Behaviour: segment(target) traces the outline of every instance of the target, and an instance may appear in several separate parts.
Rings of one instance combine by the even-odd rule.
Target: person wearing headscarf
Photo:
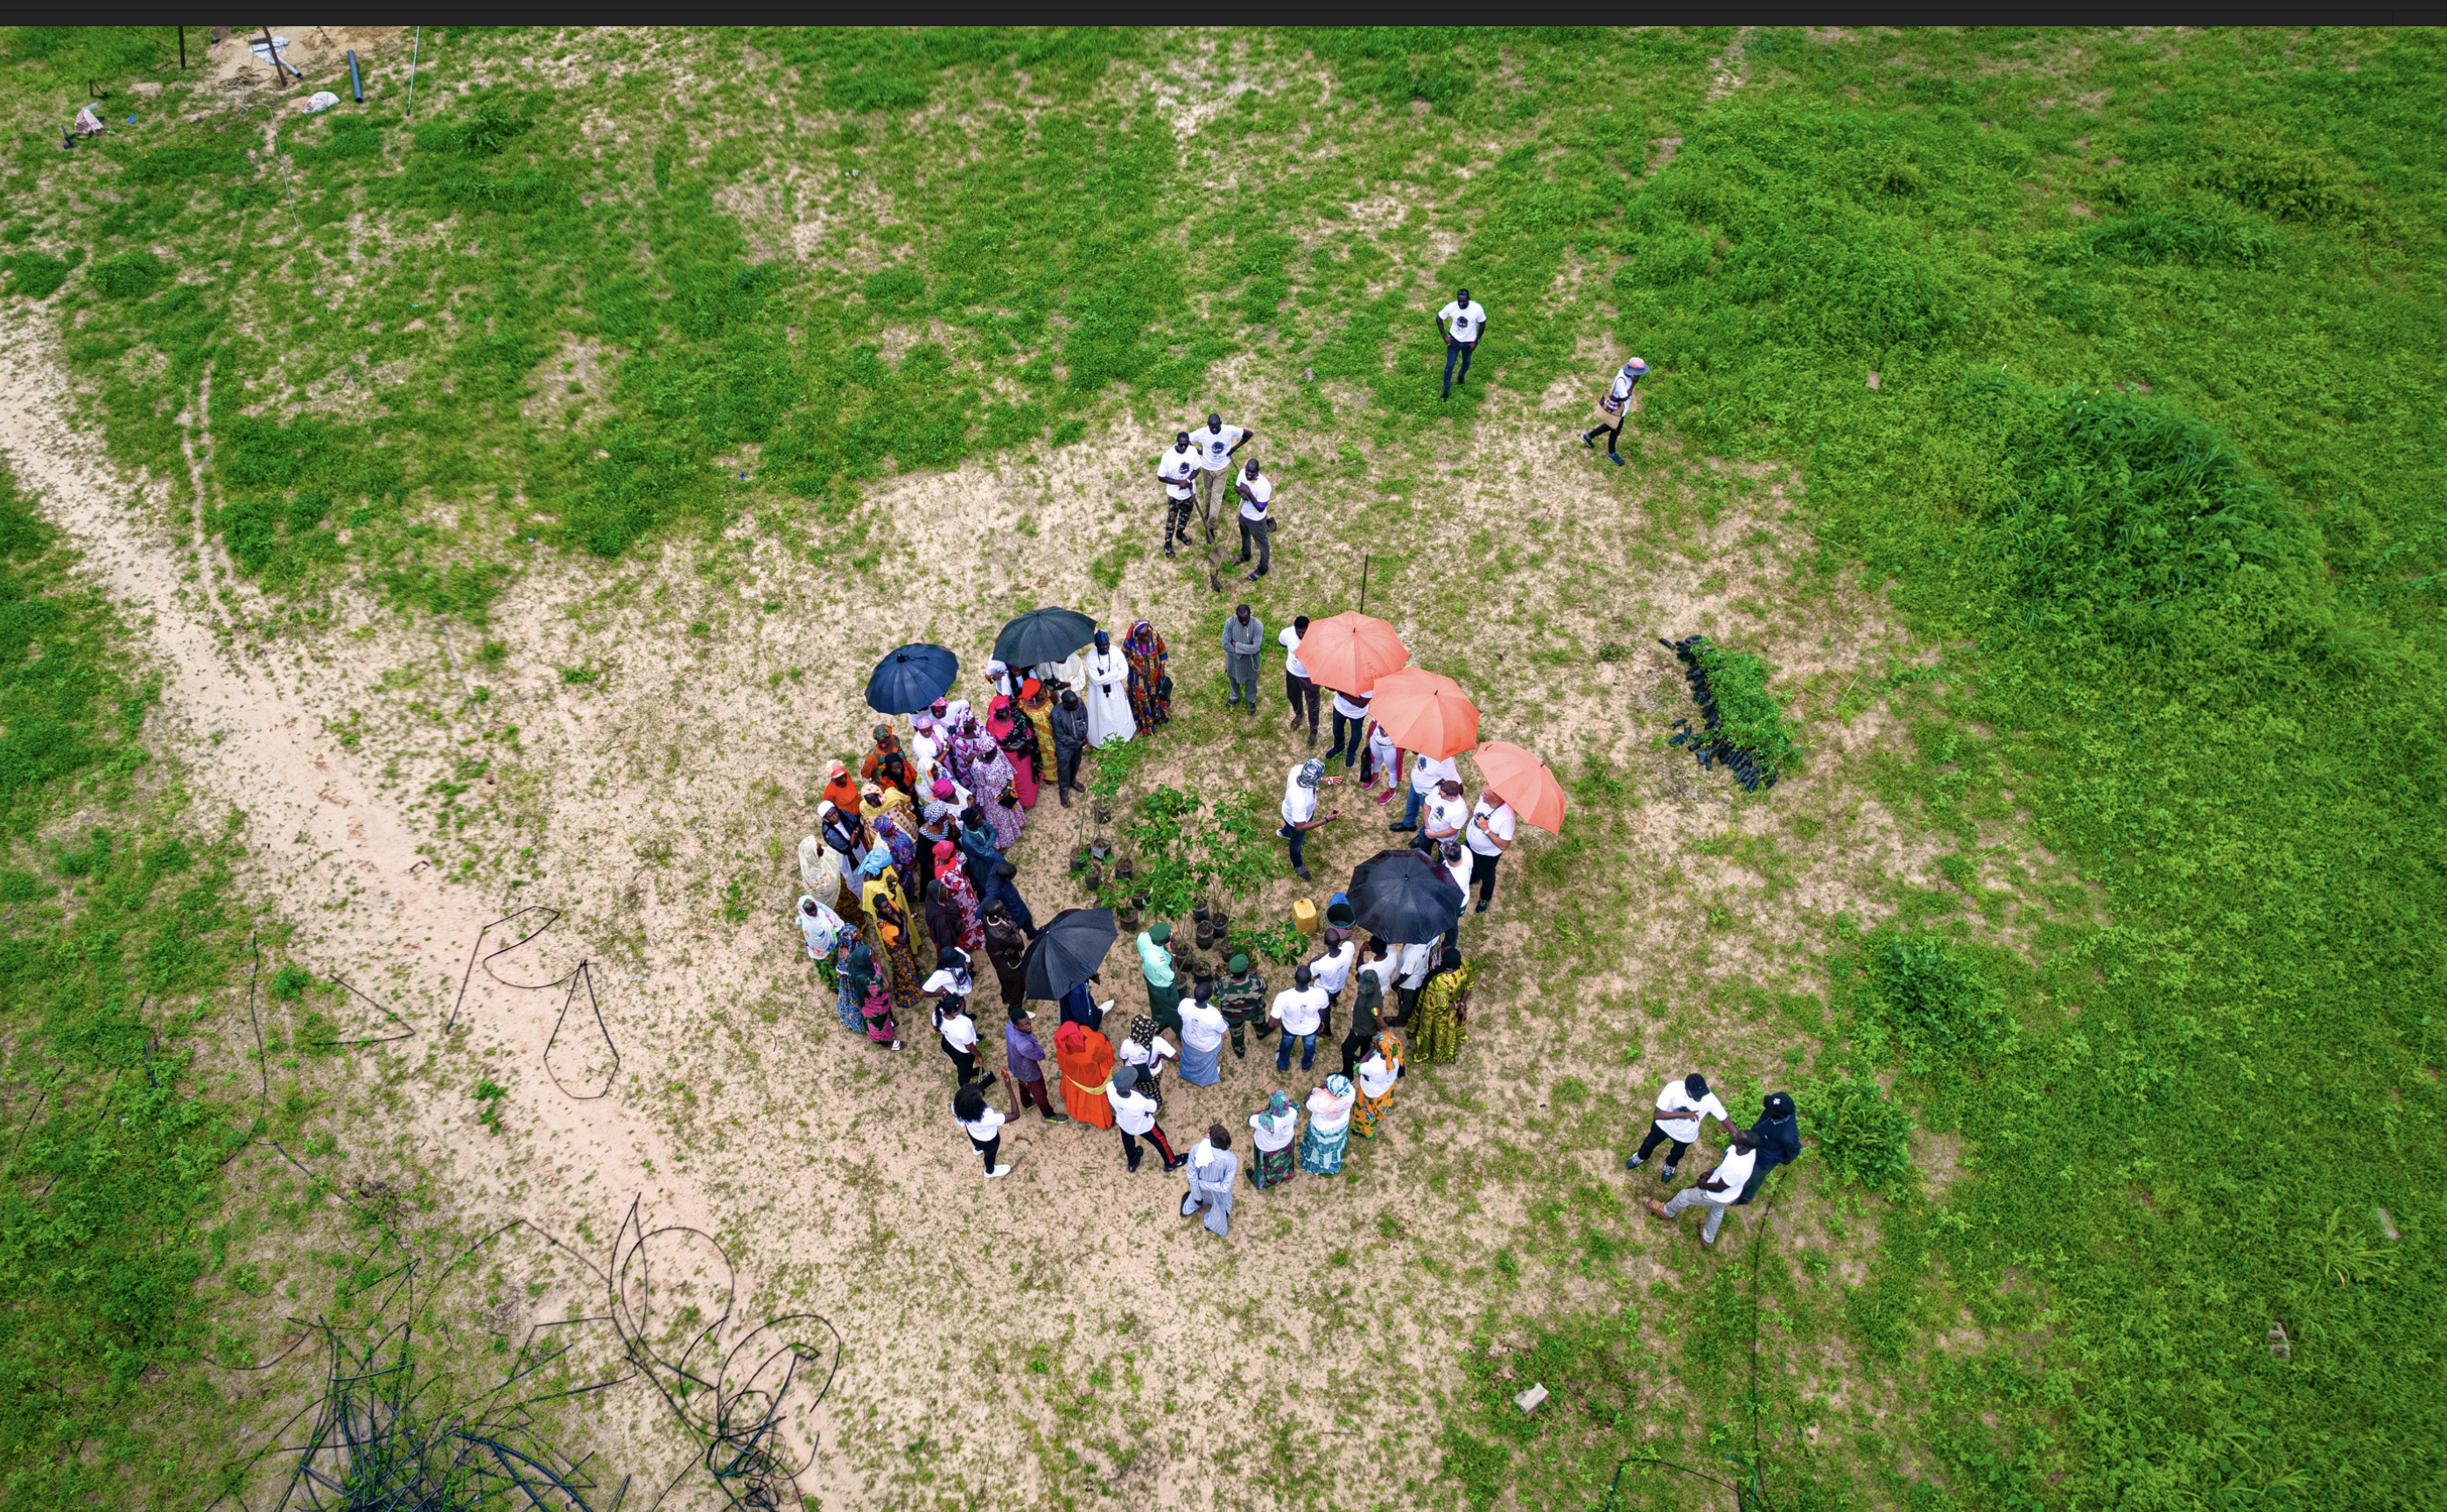
[[[942,759],[943,721],[948,709],[947,700],[939,697],[930,709],[911,714],[912,737],[908,748],[910,763],[918,780],[916,792],[921,799],[935,781],[947,775]]]
[[[1469,991],[1475,968],[1464,961],[1457,948],[1448,946],[1443,950],[1437,969],[1419,991],[1417,1005],[1407,1025],[1422,1064],[1447,1064],[1455,1061],[1468,1041],[1466,1023]]]
[[[1025,999],[1024,962],[1027,941],[1022,931],[1012,918],[1000,898],[985,901],[982,921],[985,943],[984,952],[996,976],[1005,1010],[1016,1009]]]
[[[1401,1040],[1388,1031],[1376,1036],[1369,1055],[1358,1064],[1356,1087],[1358,1095],[1352,1115],[1352,1132],[1361,1137],[1375,1137],[1380,1121],[1392,1105],[1395,1084],[1406,1072]]]
[[[1303,847],[1307,833],[1339,818],[1338,811],[1318,816],[1319,788],[1336,784],[1341,779],[1325,776],[1323,761],[1312,757],[1291,767],[1280,810],[1283,822],[1278,833],[1289,842],[1289,857],[1294,872],[1304,881],[1312,879],[1304,863]]]
[[[1337,1073],[1328,1077],[1322,1086],[1313,1090],[1305,1103],[1310,1117],[1300,1148],[1299,1162],[1301,1169],[1317,1175],[1335,1175],[1340,1172],[1349,1137],[1351,1117],[1356,1094],[1351,1080]]]
[[[959,862],[973,887],[982,899],[989,892],[989,880],[1001,858],[1000,846],[987,823],[986,810],[973,803],[961,811],[958,827],[953,837],[958,850]]]
[[[834,760],[827,763],[825,782],[820,795],[823,801],[829,802],[847,814],[857,818],[862,812],[861,788],[843,761]]]
[[[1015,841],[1025,826],[1026,815],[1017,792],[1015,772],[998,742],[972,713],[963,710],[951,747],[959,754],[974,807],[981,809],[997,849],[1006,849]]]
[[[866,825],[857,815],[827,802],[820,803],[818,811],[819,834],[823,846],[831,853],[835,867],[854,896],[858,885],[857,867],[872,845]]]
[[[798,850],[799,870],[806,895],[855,925],[863,922],[854,902],[846,902],[843,897],[844,878],[839,860],[818,836],[809,835],[803,838]]]
[[[1261,1190],[1290,1181],[1296,1173],[1297,1164],[1293,1145],[1299,1132],[1299,1117],[1284,1091],[1275,1090],[1262,1109],[1250,1117],[1254,1149],[1251,1167],[1252,1185]]]
[[[988,1105],[979,1087],[964,1081],[956,1091],[953,1104],[956,1118],[972,1141],[973,1147],[982,1158],[988,1181],[1008,1175],[1013,1165],[999,1161],[1000,1129],[1007,1121],[1002,1113]]]
[[[1008,664],[999,658],[989,658],[985,665],[985,674],[990,692],[996,697],[1007,697],[1015,694],[1016,687]]]
[[[879,981],[891,998],[896,1013],[907,1013],[916,1007],[921,976],[918,969],[908,905],[885,847],[878,846],[868,852],[862,865],[862,902],[876,936],[874,948]]]
[[[871,822],[884,816],[891,816],[914,828],[914,803],[910,794],[899,788],[869,783],[862,790],[862,807],[863,815]]]
[[[1167,1173],[1185,1163],[1187,1157],[1176,1155],[1157,1120],[1161,1103],[1144,1085],[1138,1068],[1125,1063],[1112,1069],[1107,1095],[1125,1152],[1127,1170],[1134,1174],[1140,1165],[1143,1154],[1138,1143],[1143,1137],[1154,1144]]]
[[[863,1006],[874,980],[871,948],[856,931],[845,931],[836,936],[833,949],[834,976],[838,993],[837,1012],[844,1029],[863,1032],[868,1028]]]
[[[1354,1004],[1348,1031],[1340,1046],[1343,1062],[1342,1075],[1354,1076],[1358,1060],[1367,1053],[1379,1030],[1379,1019],[1384,1004],[1384,986],[1388,973],[1388,954],[1386,942],[1372,936],[1363,953],[1363,958],[1353,972]]]
[[[1179,1008],[1182,995],[1175,966],[1168,945],[1172,931],[1169,921],[1156,920],[1135,937],[1150,1013],[1157,1024],[1177,1031],[1181,1026]]]
[[[955,850],[950,841],[939,841],[935,847],[936,886],[943,891],[957,911],[958,936],[952,939],[939,939],[938,944],[953,944],[973,954],[984,952],[985,944],[981,905],[964,872],[957,862]]]
[[[1211,1125],[1206,1136],[1186,1158],[1187,1185],[1180,1215],[1186,1219],[1196,1216],[1204,1209],[1204,1227],[1220,1237],[1228,1237],[1239,1159],[1232,1153],[1231,1134],[1220,1125]]]
[[[1754,1173],[1756,1152],[1750,1131],[1736,1128],[1729,1133],[1729,1147],[1717,1167],[1698,1182],[1675,1195],[1669,1202],[1660,1203],[1652,1198],[1643,1200],[1643,1205],[1653,1217],[1670,1221],[1691,1206],[1702,1206],[1707,1213],[1701,1235],[1703,1244],[1713,1248],[1725,1214],[1736,1204]]]
[[[1087,685],[1082,695],[1086,703],[1089,724],[1089,746],[1095,747],[1134,738],[1137,728],[1127,685],[1131,671],[1125,656],[1111,648],[1110,634],[1101,629],[1095,633],[1093,645],[1086,659]]]
[[[1172,692],[1172,679],[1166,666],[1168,659],[1167,648],[1148,620],[1140,618],[1131,625],[1123,642],[1123,654],[1129,669],[1127,692],[1134,723],[1139,729],[1150,731],[1168,722]]]
[[[1016,709],[1012,699],[998,696],[992,702],[985,727],[988,734],[997,743],[1012,769],[1014,789],[1022,809],[1034,808],[1038,800],[1038,783],[1042,775],[1037,728],[1032,720]]]
[[[1163,1095],[1161,1084],[1165,1061],[1178,1058],[1180,1052],[1163,1034],[1161,1026],[1150,1015],[1141,1014],[1133,1017],[1129,1032],[1116,1052],[1119,1063],[1136,1068],[1147,1090],[1160,1100]]]
[[[1212,977],[1198,977],[1192,997],[1179,1008],[1182,1039],[1181,1076],[1188,1085],[1205,1087],[1220,1083],[1220,1053],[1227,1029],[1226,1019],[1211,1001],[1214,986]]]
[[[921,891],[929,890],[934,878],[938,844],[952,841],[960,805],[957,799],[957,785],[947,777],[938,777],[932,785],[929,796],[923,803],[915,838],[917,844],[917,880]]]
[[[822,963],[829,962],[836,938],[849,928],[837,913],[810,896],[802,895],[798,902],[796,917],[810,959]]]
[[[1098,1128],[1113,1127],[1113,1111],[1108,1097],[1114,1059],[1110,1043],[1097,1030],[1076,1022],[1064,1022],[1054,1034],[1055,1057],[1065,1109],[1072,1118]]]
[[[883,973],[879,971],[867,978],[862,995],[860,1011],[867,1037],[871,1042],[882,1044],[897,1051],[903,1047],[899,1035],[895,999],[887,988]]]
[[[890,788],[914,797],[916,789],[916,775],[891,728],[885,725],[873,728],[874,747],[863,760],[861,766],[861,776],[863,782]]]
[[[1057,690],[1035,677],[1027,677],[1021,683],[1015,711],[1031,725],[1034,734],[1038,765],[1037,781],[1042,784],[1055,780],[1055,744],[1052,717],[1057,703]]]
[[[1633,396],[1637,382],[1649,370],[1644,359],[1635,356],[1623,363],[1598,402],[1599,425],[1583,434],[1584,445],[1594,451],[1596,438],[1603,435],[1608,441],[1607,458],[1619,466],[1626,465],[1618,449],[1620,434],[1633,405]]]
[[[1748,1130],[1757,1150],[1755,1166],[1735,1205],[1747,1205],[1755,1199],[1769,1173],[1775,1167],[1796,1161],[1800,1152],[1795,1106],[1791,1094],[1780,1091],[1768,1094],[1762,1104],[1762,1117]]]
[[[1078,767],[1081,755],[1090,743],[1090,723],[1087,710],[1076,690],[1066,690],[1051,714],[1052,735],[1056,755],[1057,795],[1063,806],[1069,806],[1071,789],[1078,784]]]

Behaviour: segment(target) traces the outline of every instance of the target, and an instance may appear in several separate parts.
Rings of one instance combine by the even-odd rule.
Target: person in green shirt
[[[1182,993],[1168,942],[1171,936],[1171,925],[1160,919],[1137,936],[1136,946],[1147,989],[1149,1012],[1159,1026],[1177,1034],[1181,1030],[1180,1005]]]
[[[1227,975],[1215,991],[1213,1002],[1230,1028],[1233,1050],[1236,1058],[1245,1058],[1245,1033],[1247,1025],[1258,1021],[1261,1039],[1267,1030],[1263,1018],[1267,998],[1264,979],[1252,973],[1246,954],[1235,954],[1227,964]]]

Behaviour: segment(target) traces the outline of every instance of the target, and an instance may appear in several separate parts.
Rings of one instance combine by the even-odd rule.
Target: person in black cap
[[[1189,522],[1197,507],[1193,484],[1201,469],[1199,454],[1192,444],[1188,431],[1179,432],[1172,447],[1161,455],[1155,471],[1167,497],[1167,520],[1163,549],[1167,558],[1175,555],[1175,540],[1187,541]]]
[[[981,902],[989,908],[998,901],[1010,918],[1032,942],[1038,932],[1030,909],[1015,886],[1016,868],[1007,858],[997,857],[985,881],[978,889]]]
[[[1666,1083],[1656,1099],[1652,1127],[1639,1150],[1625,1161],[1626,1169],[1637,1169],[1661,1142],[1672,1144],[1660,1173],[1660,1181],[1669,1183],[1674,1180],[1679,1161],[1698,1137],[1708,1116],[1730,1125],[1729,1112],[1710,1089],[1704,1076],[1695,1072],[1680,1080]]]
[[[1759,1191],[1768,1173],[1776,1166],[1793,1162],[1800,1154],[1795,1106],[1789,1092],[1769,1093],[1762,1103],[1762,1116],[1748,1131],[1757,1150],[1755,1167],[1735,1205],[1749,1204]]]

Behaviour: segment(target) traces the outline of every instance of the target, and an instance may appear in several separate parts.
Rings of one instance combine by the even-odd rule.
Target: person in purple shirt
[[[1027,1102],[1035,1104],[1047,1122],[1068,1122],[1067,1116],[1052,1107],[1043,1065],[1047,1055],[1033,1032],[1031,1016],[1024,1004],[1012,1008],[1004,1033],[1010,1082],[1014,1094],[1012,1118],[1018,1117]]]

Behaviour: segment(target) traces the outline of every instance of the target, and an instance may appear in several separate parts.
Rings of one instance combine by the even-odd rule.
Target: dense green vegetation
[[[1085,32],[747,33],[704,42],[454,35],[444,47],[598,67],[586,100],[531,82],[433,94],[412,131],[384,108],[280,124],[288,181],[228,117],[16,161],[9,292],[56,300],[122,459],[178,467],[174,415],[210,366],[218,529],[266,586],[310,595],[357,571],[395,601],[480,614],[504,574],[547,550],[617,554],[750,511],[810,552],[872,562],[865,479],[1069,442],[1125,407],[1173,413],[1228,355],[1289,393],[1282,418],[1348,440],[1283,469],[1350,470],[1482,425],[1512,425],[1603,334],[1652,362],[1622,487],[1672,460],[1653,439],[1802,467],[1821,574],[1857,573],[1943,654],[1934,675],[1889,683],[1914,748],[1878,774],[1887,805],[1943,840],[1960,893],[1912,898],[1889,927],[1822,922],[1831,1016],[1770,1006],[1811,1050],[1802,1110],[1824,1153],[1777,1181],[1834,1180],[1860,1278],[1772,1253],[1587,1310],[1501,1288],[1487,1327],[1530,1340],[1451,1417],[1446,1467],[1479,1504],[1588,1505],[1626,1456],[1762,1479],[1779,1504],[2194,1507],[2436,1501],[2442,1465],[2443,1129],[2432,987],[2442,975],[2442,472],[2443,51],[2428,32],[1811,34],[1679,32],[1252,34],[1247,64],[1267,79],[1186,133],[1134,85],[1163,39]],[[2022,954],[1972,944],[1978,824],[2018,814],[2096,889],[2067,888]],[[1616,1194],[1584,1185],[1542,1202],[1523,1251],[1557,1270],[1607,1276]],[[1497,313],[1468,388],[1440,404],[1421,292],[1463,280]],[[21,748],[30,783],[103,768],[106,728],[63,727]],[[89,1369],[167,1349],[137,1312],[20,1333],[117,1329]],[[1663,1446],[1641,1432],[1666,1368],[1710,1436]],[[1907,1123],[1957,1143],[1963,1169],[1942,1187],[1903,1168]],[[1620,1131],[1558,1096],[1554,1140],[1603,1145]],[[1534,1377],[1565,1407],[1524,1415],[1510,1394]],[[94,967],[81,1003],[147,989]],[[680,105],[666,85],[680,67],[722,80]],[[28,992],[86,979],[43,955]],[[598,109],[626,123],[625,149],[586,126]],[[175,1204],[127,1233],[180,1234]]]

